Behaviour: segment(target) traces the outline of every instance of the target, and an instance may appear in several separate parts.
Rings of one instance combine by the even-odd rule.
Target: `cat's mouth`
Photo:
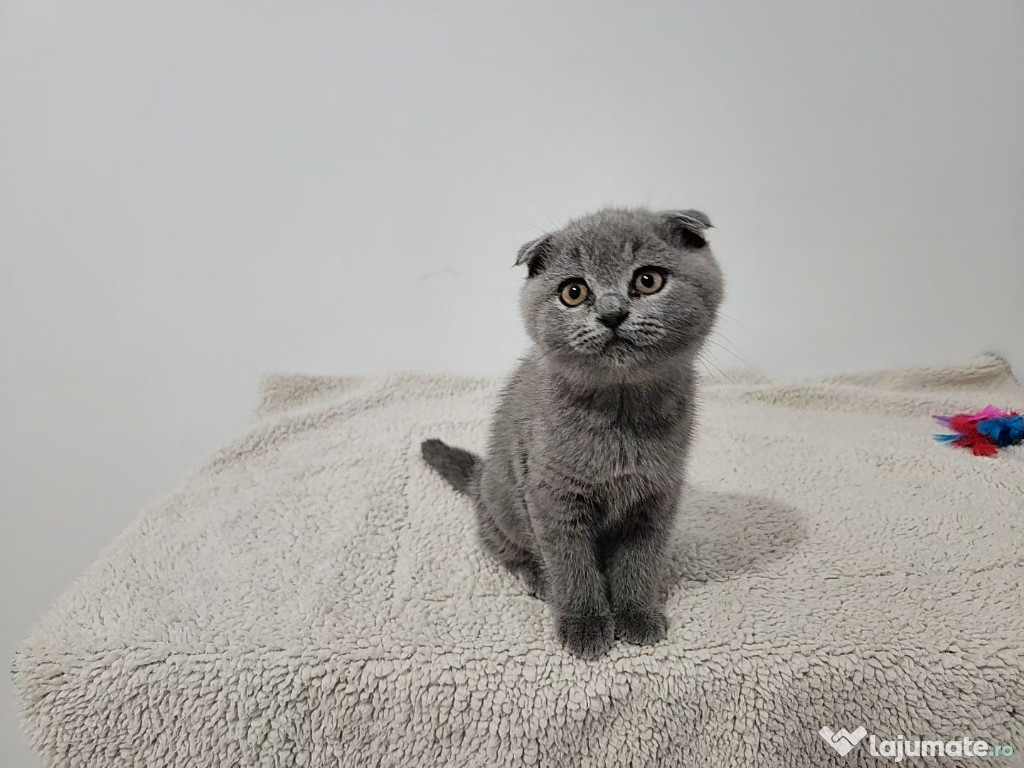
[[[611,336],[605,341],[604,348],[605,351],[616,348],[633,349],[639,349],[639,346],[632,341],[620,335],[616,332],[613,332]]]

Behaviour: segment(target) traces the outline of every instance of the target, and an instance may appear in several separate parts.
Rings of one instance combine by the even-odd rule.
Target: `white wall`
[[[732,289],[720,343],[744,360],[779,375],[965,358],[982,350],[999,350],[1024,370],[1024,7],[1014,0],[905,0],[631,3],[406,3],[403,10],[368,3],[164,2],[35,3],[11,0],[0,6],[0,477],[2,658],[7,659],[31,623],[139,508],[241,427],[266,368],[352,373],[396,368],[503,371],[523,345],[515,309],[514,248],[543,229],[607,202],[704,208],[718,225],[717,246]],[[31,764],[5,711],[0,743],[5,765]],[[739,362],[721,350],[713,361],[722,368]]]

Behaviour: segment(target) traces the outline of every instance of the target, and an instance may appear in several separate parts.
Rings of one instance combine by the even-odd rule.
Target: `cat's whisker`
[[[738,347],[734,342],[723,334],[718,328],[713,329],[713,335],[708,338],[707,343],[711,344],[732,355],[737,359],[744,363],[747,367],[753,368],[755,367],[742,358],[737,351]],[[726,344],[719,344],[719,339]]]
[[[735,358],[746,367],[756,371],[760,372],[758,368],[742,357],[731,350],[719,344],[713,339],[709,339],[707,343],[719,349]]]
[[[720,339],[735,349],[736,344],[719,329],[715,328],[710,338],[716,338]]]
[[[715,364],[708,360],[704,355],[703,349],[697,358],[702,364],[713,369],[724,380],[731,384],[737,383],[720,368]]]

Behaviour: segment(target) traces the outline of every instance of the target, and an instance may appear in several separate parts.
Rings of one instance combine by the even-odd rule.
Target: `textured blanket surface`
[[[777,384],[745,372],[705,384],[699,433],[664,584],[669,638],[652,648],[617,644],[605,659],[580,661],[558,647],[547,608],[482,552],[475,541],[472,509],[421,463],[417,445],[428,435],[480,450],[498,381],[414,374],[373,378],[267,377],[258,416],[244,434],[139,517],[53,607],[15,657],[14,674],[26,729],[48,766],[559,766],[870,766],[893,761],[872,755],[868,736],[841,758],[818,731],[865,728],[875,740],[975,738],[1024,750],[1024,457],[1018,448],[989,459],[933,442],[930,414],[999,405],[1024,409],[1024,393],[1001,360],[985,356],[962,366],[849,375],[816,382]],[[986,756],[963,764],[996,765],[1004,761]],[[958,762],[929,758],[928,766]]]

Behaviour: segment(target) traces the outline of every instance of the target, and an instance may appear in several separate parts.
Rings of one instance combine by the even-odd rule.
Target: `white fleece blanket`
[[[957,367],[882,372],[780,386],[743,373],[705,385],[700,427],[664,590],[670,626],[667,641],[645,648],[618,644],[606,658],[583,662],[558,647],[547,608],[480,551],[474,536],[473,512],[419,458],[419,441],[433,435],[477,450],[483,446],[497,381],[441,376],[399,375],[376,378],[267,377],[258,417],[248,430],[165,498],[149,506],[45,616],[15,659],[14,673],[27,731],[48,766],[121,766],[690,766],[794,768],[885,764],[883,740],[979,739],[1024,750],[1024,456],[1018,448],[989,459],[933,442],[931,414],[1000,405],[1024,410],[1024,393],[998,358],[985,357]],[[818,731],[861,728],[868,734],[842,758]],[[923,765],[954,764],[958,758],[928,759]],[[964,764],[1000,765],[989,757]]]

